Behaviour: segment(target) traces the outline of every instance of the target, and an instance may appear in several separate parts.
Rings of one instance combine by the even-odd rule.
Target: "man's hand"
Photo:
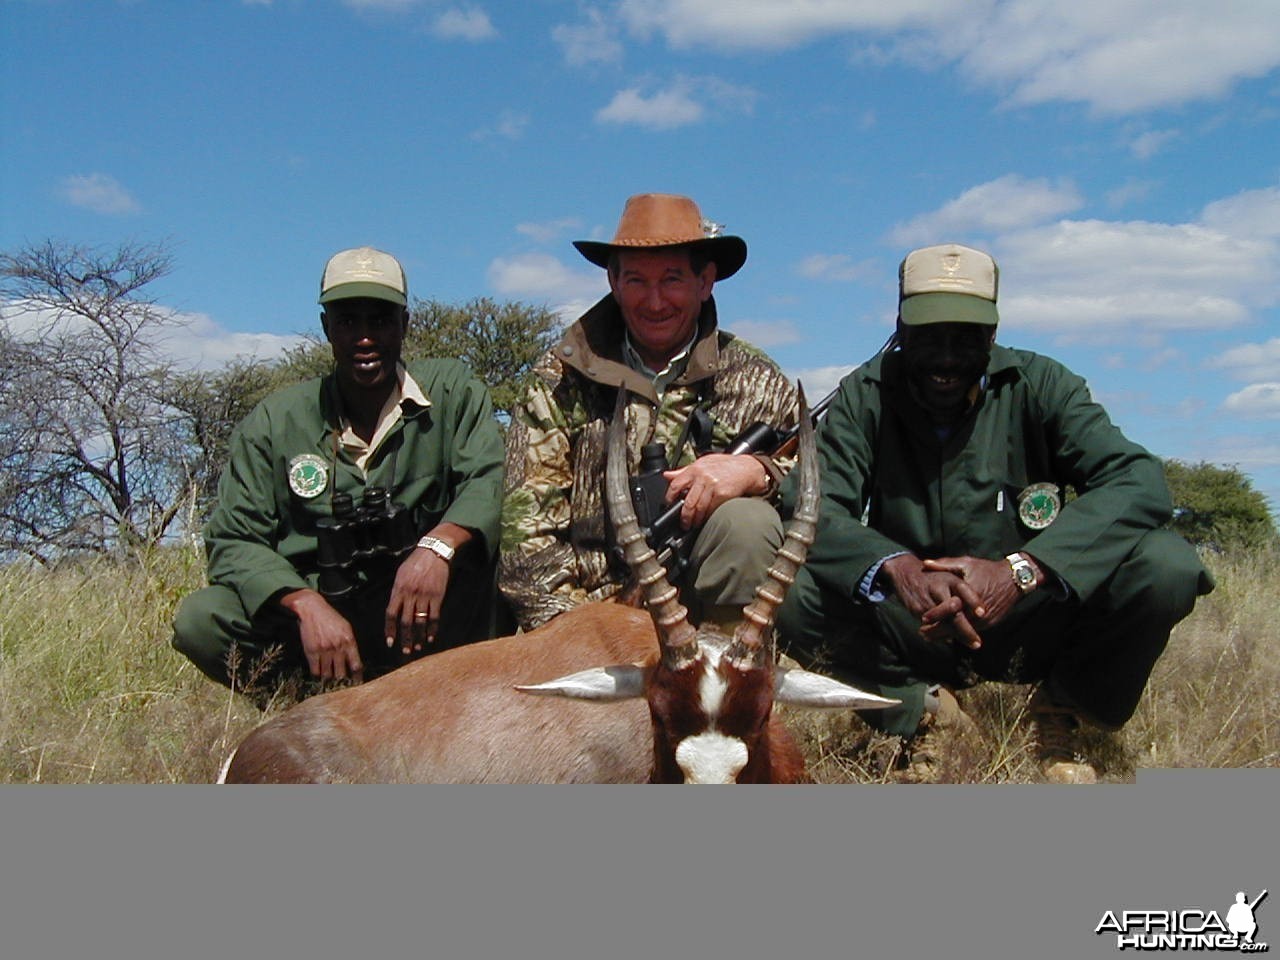
[[[752,455],[708,454],[679,469],[665,472],[664,477],[670,482],[665,500],[669,505],[684,496],[684,503],[681,513],[681,525],[685,530],[702,525],[721,504],[737,497],[764,494],[769,488],[769,477],[763,465]]]
[[[433,643],[438,633],[441,611],[450,576],[450,563],[426,548],[415,548],[398,568],[385,615],[385,637],[388,648],[399,643],[401,653],[407,656],[422,651],[424,644]],[[466,528],[450,523],[441,523],[429,533],[457,549],[470,540],[472,535]]]
[[[1003,620],[1021,597],[1022,592],[1012,578],[1011,570],[1007,560],[988,560],[967,556],[930,559],[923,561],[924,569],[931,571],[945,571],[960,577],[978,595],[983,612],[979,615],[984,626],[993,626]]]
[[[972,649],[978,649],[983,642],[976,626],[983,624],[987,613],[982,597],[962,576],[950,567],[935,567],[909,553],[889,559],[881,568],[880,575],[888,579],[894,591],[909,611],[921,619],[921,636],[939,640],[958,640]]]
[[[298,619],[301,643],[311,674],[319,679],[344,679],[349,677],[358,684],[363,678],[363,666],[354,632],[349,622],[318,592],[307,588],[285,594],[280,599],[280,604]]]

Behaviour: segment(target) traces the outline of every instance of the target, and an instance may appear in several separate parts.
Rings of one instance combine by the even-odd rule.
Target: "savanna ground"
[[[254,705],[205,679],[169,646],[170,624],[179,598],[203,584],[203,554],[193,549],[168,549],[126,562],[92,561],[48,571],[17,565],[0,568],[0,783],[210,783],[231,747],[265,717]],[[1275,623],[1280,597],[1276,550],[1211,555],[1207,560],[1219,585],[1176,630],[1133,719],[1119,734],[1087,733],[1084,748],[1105,782],[1131,782],[1142,767],[1280,767],[1280,654]],[[943,780],[966,783],[1026,783],[1038,780],[1025,715],[1027,688],[989,685],[960,693],[961,703],[980,725],[982,736],[954,743],[943,758]],[[786,718],[805,746],[813,778],[820,783],[883,782],[895,744],[873,735],[855,717],[788,713]]]

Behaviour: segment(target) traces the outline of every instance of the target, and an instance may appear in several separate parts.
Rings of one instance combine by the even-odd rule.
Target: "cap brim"
[[[615,244],[597,241],[574,241],[573,246],[590,262],[598,266],[607,268],[610,257],[616,251],[647,250],[659,250],[674,247],[696,246],[704,250],[709,259],[715,263],[717,268],[716,280],[724,280],[737,273],[747,259],[747,247],[745,241],[735,236],[723,236],[671,244],[642,245],[638,244]]]
[[[336,300],[360,297],[374,298],[388,301],[401,306],[407,306],[407,300],[405,296],[397,291],[385,285],[371,282],[352,282],[336,285],[321,295],[318,302],[322,304]]]
[[[899,303],[899,316],[904,325],[912,326],[951,322],[980,324],[994,327],[998,322],[997,304],[985,298],[963,294],[940,292],[920,293],[906,298]]]

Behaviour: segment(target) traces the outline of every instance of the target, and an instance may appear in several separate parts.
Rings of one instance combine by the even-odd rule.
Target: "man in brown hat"
[[[1130,718],[1173,627],[1213,585],[1191,545],[1165,528],[1172,505],[1159,460],[1124,436],[1090,395],[1085,381],[1049,357],[996,345],[998,270],[990,255],[966,246],[944,243],[910,252],[900,266],[900,302],[896,335],[883,350],[844,378],[820,430],[822,525],[777,621],[788,652],[805,664],[903,701],[901,706],[863,714],[869,724],[908,740],[916,761],[904,766],[917,777],[929,776],[940,728],[967,725],[947,687],[966,687],[986,679],[1037,685],[1029,704],[1044,776],[1054,782],[1094,782],[1097,772],[1079,753],[1079,723],[1116,730]]]
[[[627,391],[630,472],[638,472],[642,445],[663,443],[668,504],[684,498],[679,526],[694,533],[685,552],[675,558],[683,601],[696,619],[737,620],[782,540],[781,526],[772,503],[784,470],[766,454],[719,454],[740,431],[759,420],[781,428],[795,423],[797,393],[776,365],[756,348],[718,327],[713,285],[739,271],[747,256],[746,243],[705,220],[689,197],[645,193],[628,199],[612,242],[578,241],[574,245],[587,260],[607,270],[610,293],[589,309],[536,365],[534,382],[513,417],[507,440],[507,477],[500,587],[521,626],[527,630],[582,602],[610,597],[620,589],[625,569],[611,558],[603,497],[606,431],[619,389]]]

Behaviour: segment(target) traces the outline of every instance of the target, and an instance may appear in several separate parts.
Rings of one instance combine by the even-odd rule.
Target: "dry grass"
[[[173,549],[124,563],[97,561],[50,571],[13,566],[0,570],[0,783],[208,782],[214,778],[231,745],[261,720],[253,705],[209,682],[169,646],[170,624],[179,597],[203,584],[203,556],[195,551]]]
[[[201,553],[175,548],[124,563],[96,561],[47,572],[20,567],[0,568],[0,783],[210,782],[230,749],[264,716],[248,701],[208,681],[169,646],[170,624],[178,599],[204,582]],[[1143,767],[1280,767],[1280,654],[1272,612],[1280,608],[1275,553],[1210,557],[1219,586],[1176,631],[1133,720],[1118,734],[1089,733],[1084,748],[1107,782],[1127,782]],[[1027,688],[990,685],[961,693],[961,703],[980,725],[979,737],[954,742],[942,758],[942,780],[965,783],[1024,783],[1037,781],[1025,715]],[[897,743],[874,735],[854,717],[787,713],[807,752],[813,779],[823,783],[887,783]]]

